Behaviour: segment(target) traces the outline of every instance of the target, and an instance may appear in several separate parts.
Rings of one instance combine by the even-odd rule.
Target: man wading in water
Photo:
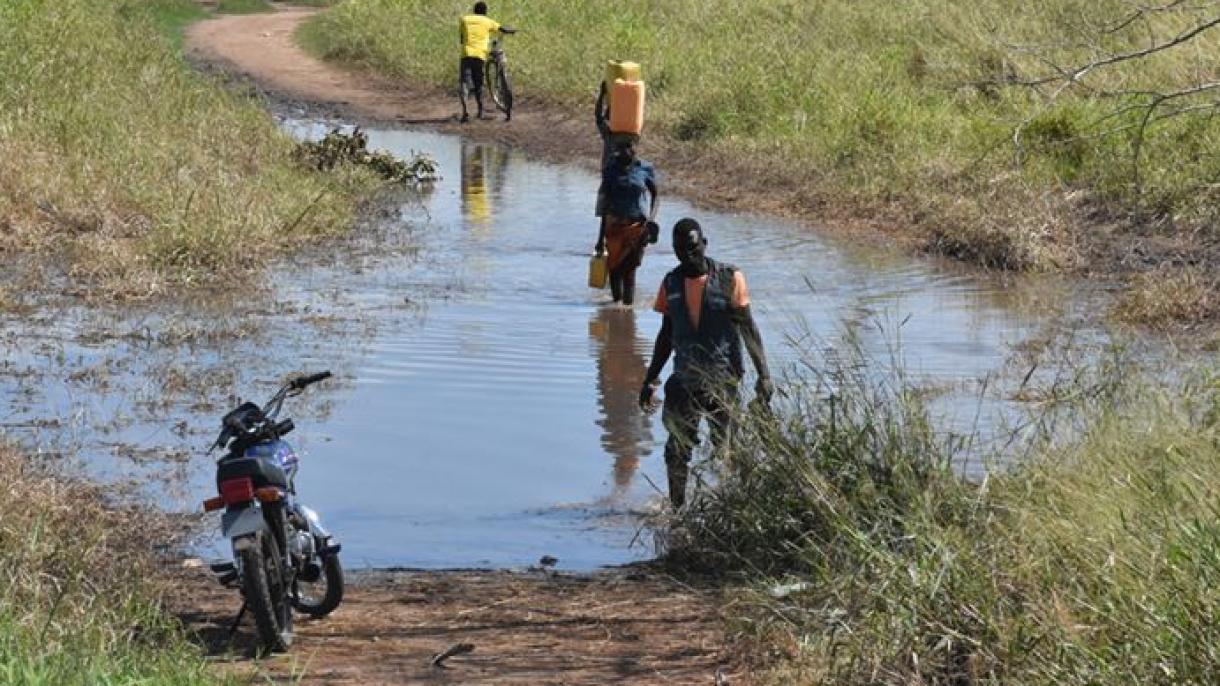
[[[617,143],[609,160],[603,169],[602,182],[598,192],[599,198],[604,198],[603,215],[595,248],[596,252],[606,251],[611,292],[614,301],[630,305],[634,301],[635,273],[641,263],[646,243],[656,242],[658,229],[654,221],[659,201],[654,169],[651,164],[636,157],[634,145],[629,139]],[[652,195],[649,204],[645,205],[645,193]]]
[[[487,12],[487,4],[481,1],[474,4],[472,14],[462,16],[459,21],[459,33],[462,50],[459,73],[459,91],[462,107],[462,113],[460,121],[464,123],[469,121],[467,102],[468,93],[473,93],[477,106],[477,118],[484,118],[483,91],[485,61],[488,59],[491,34],[497,32],[508,34],[515,33],[515,29],[504,26],[486,16]]]
[[[725,448],[731,429],[731,415],[737,402],[737,389],[744,372],[742,340],[758,375],[755,391],[757,400],[767,404],[773,391],[761,338],[750,311],[750,299],[744,275],[736,267],[711,260],[705,255],[707,240],[698,222],[686,217],[673,226],[673,248],[680,264],[664,277],[653,308],[664,316],[655,342],[653,356],[638,397],[641,408],[651,409],[655,386],[666,361],[674,354],[674,370],[665,385],[663,423],[670,434],[665,447],[669,497],[676,509],[684,504],[690,457],[698,439],[698,426],[705,414],[711,424],[713,445],[718,450]]]

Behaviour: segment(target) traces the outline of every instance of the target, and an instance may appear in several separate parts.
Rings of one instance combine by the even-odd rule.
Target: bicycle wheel
[[[486,88],[497,108],[511,117],[512,101],[512,95],[510,82],[505,63],[500,60],[494,59],[488,61],[485,73]]]

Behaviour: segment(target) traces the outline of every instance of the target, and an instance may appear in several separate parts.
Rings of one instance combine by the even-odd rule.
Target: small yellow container
[[[599,289],[606,287],[607,283],[607,258],[605,252],[598,252],[590,257],[588,275],[588,285],[590,288]]]
[[[638,63],[628,61],[610,60],[607,64],[605,82],[608,88],[618,79],[630,82],[641,80],[641,69]]]

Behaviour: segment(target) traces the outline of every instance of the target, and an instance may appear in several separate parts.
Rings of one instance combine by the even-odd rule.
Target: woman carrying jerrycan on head
[[[613,301],[631,305],[634,299],[635,273],[641,262],[646,244],[656,242],[659,229],[655,222],[659,199],[655,172],[651,164],[637,157],[635,149],[643,123],[643,82],[639,80],[638,65],[611,61],[607,80],[603,82],[595,109],[595,120],[603,141],[602,178],[598,193],[596,213],[601,220],[595,252],[600,255],[605,252]],[[651,197],[645,204],[645,194]]]

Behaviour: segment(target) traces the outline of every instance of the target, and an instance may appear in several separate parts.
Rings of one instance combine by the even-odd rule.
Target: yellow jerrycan
[[[641,80],[641,72],[639,63],[627,61],[613,60],[609,60],[607,64],[605,82],[608,89],[616,80],[621,79],[628,82]]]
[[[599,289],[606,287],[607,283],[607,255],[603,252],[597,252],[590,257],[588,273],[588,285],[590,288]]]

